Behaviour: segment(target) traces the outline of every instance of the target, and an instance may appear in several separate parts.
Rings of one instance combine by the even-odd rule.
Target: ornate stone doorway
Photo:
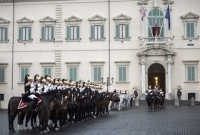
[[[155,85],[159,87],[160,89],[161,87],[163,91],[166,92],[166,82],[165,78],[166,80],[165,73],[165,69],[162,65],[158,63],[155,63],[151,65],[148,70],[148,85],[151,85],[153,89]]]

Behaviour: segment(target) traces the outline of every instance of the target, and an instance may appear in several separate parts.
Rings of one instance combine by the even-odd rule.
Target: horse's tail
[[[13,97],[11,97],[8,104],[8,120],[10,117],[10,103]]]

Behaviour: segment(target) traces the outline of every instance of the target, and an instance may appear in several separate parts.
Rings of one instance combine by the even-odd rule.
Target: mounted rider
[[[36,97],[35,92],[35,86],[33,82],[33,78],[31,77],[27,74],[25,77],[25,94],[22,98],[22,101],[27,102],[34,101],[33,110],[33,111],[37,111],[36,107],[37,105],[38,97]]]
[[[147,89],[145,94],[147,95],[145,96],[153,96],[153,90],[151,89],[151,85],[149,85],[148,87],[148,91]]]

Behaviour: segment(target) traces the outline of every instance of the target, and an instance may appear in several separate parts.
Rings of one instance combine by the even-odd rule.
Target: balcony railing
[[[154,37],[142,37],[140,38],[142,43],[151,44],[157,43],[162,44],[164,44],[168,42],[171,43],[171,38],[169,37],[156,37],[158,38]]]

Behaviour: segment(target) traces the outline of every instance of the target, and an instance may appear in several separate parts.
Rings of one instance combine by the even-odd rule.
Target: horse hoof
[[[60,128],[55,128],[56,131],[60,130],[58,129]]]
[[[44,130],[43,133],[47,133],[47,130]]]
[[[40,131],[40,134],[43,134],[43,131]]]
[[[9,131],[10,133],[14,133],[17,132],[13,129],[10,129]]]

